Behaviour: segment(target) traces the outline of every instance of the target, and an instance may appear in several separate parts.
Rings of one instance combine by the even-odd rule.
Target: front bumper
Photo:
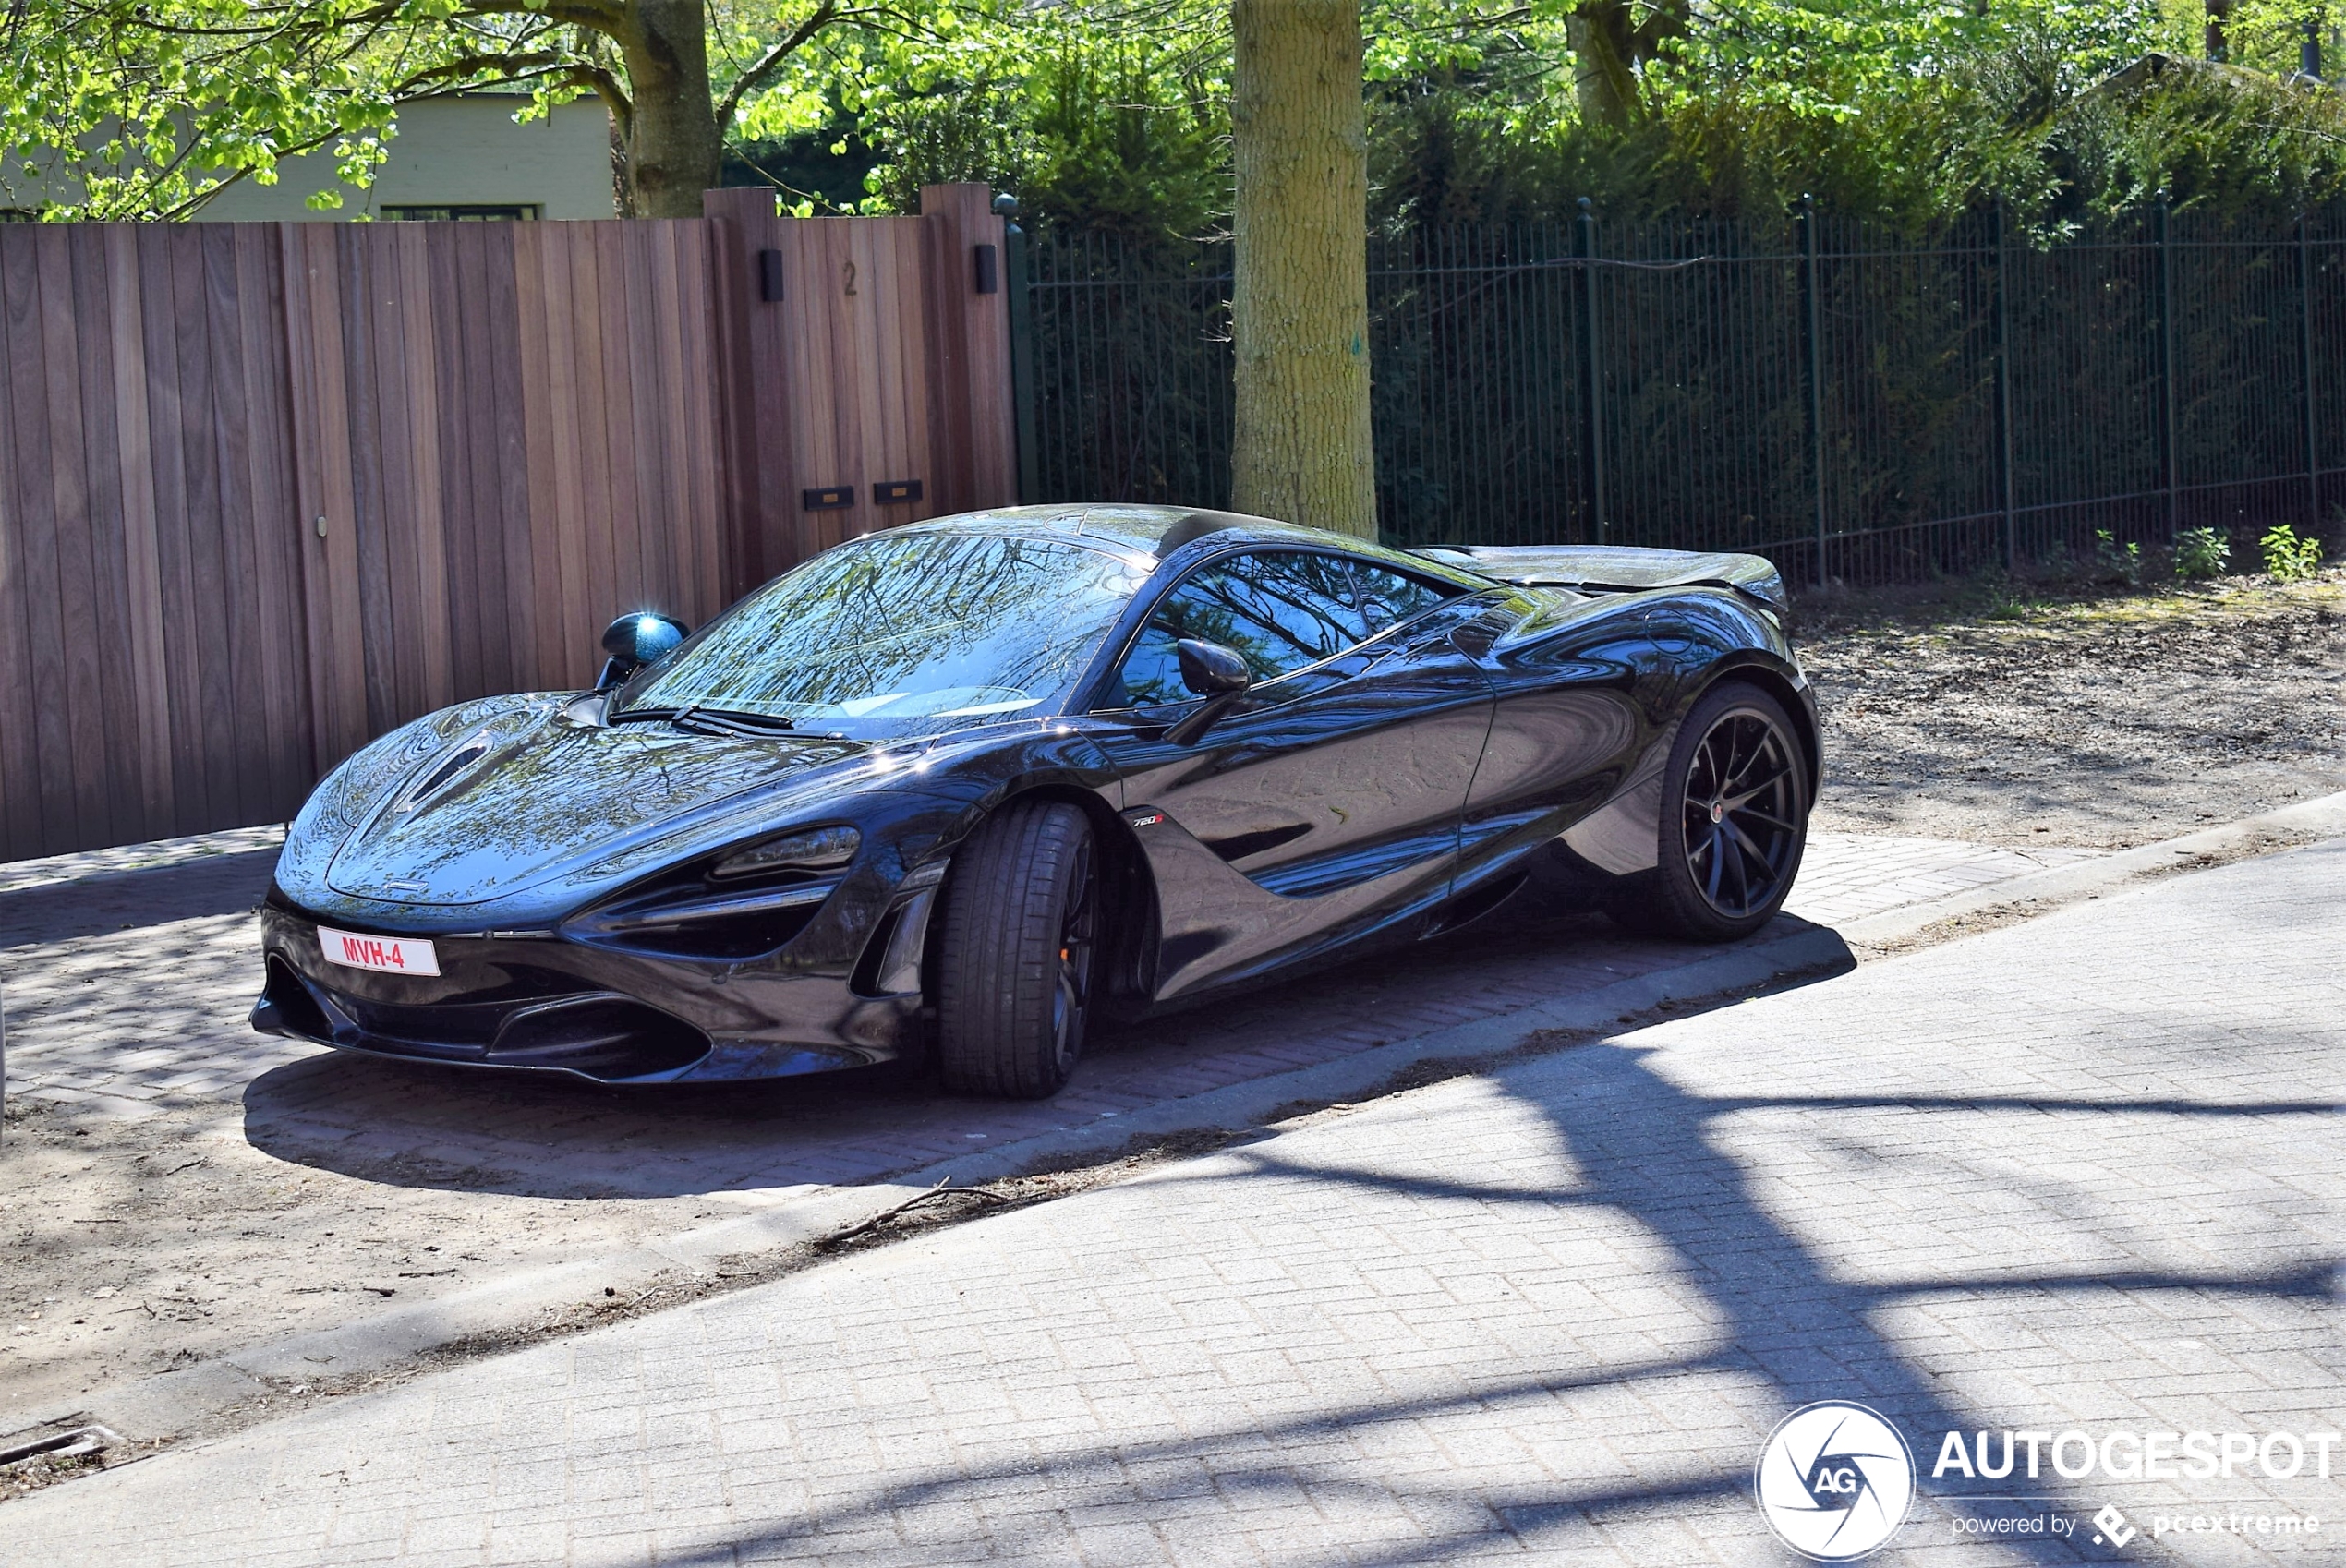
[[[554,934],[494,933],[478,935],[431,933],[442,972],[437,977],[380,973],[327,962],[319,946],[319,918],[277,896],[261,911],[266,982],[250,1020],[262,1032],[383,1056],[514,1071],[558,1073],[604,1083],[696,1082],[774,1078],[871,1065],[916,1053],[925,1035],[920,995],[859,995],[847,975],[653,957],[586,945]],[[423,934],[377,929],[369,935],[412,936]],[[353,922],[338,918],[326,923],[353,930]]]

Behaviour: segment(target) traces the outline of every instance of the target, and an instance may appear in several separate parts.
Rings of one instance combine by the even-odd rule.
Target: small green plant
[[[2110,530],[2098,528],[2096,532],[2095,559],[2098,580],[2121,583],[2128,586],[2139,585],[2141,573],[2141,551],[2139,543],[2129,541],[2121,546],[2115,539]]]
[[[2280,523],[2261,536],[2260,544],[2267,573],[2276,580],[2284,582],[2304,580],[2313,577],[2320,566],[2322,549],[2318,539],[2301,536],[2289,525]]]
[[[2177,576],[2188,579],[2207,579],[2222,574],[2230,563],[2230,541],[2225,533],[2213,527],[2199,527],[2182,531],[2177,537],[2174,552],[2174,567]]]

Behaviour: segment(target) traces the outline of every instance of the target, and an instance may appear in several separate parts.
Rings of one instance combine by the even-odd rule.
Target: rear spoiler
[[[1716,587],[1739,593],[1780,616],[1788,609],[1788,597],[1779,571],[1766,559],[1747,554],[1607,546],[1428,547],[1411,552],[1503,582],[1522,585],[1564,587],[1589,594],[1627,593],[1686,587]]]

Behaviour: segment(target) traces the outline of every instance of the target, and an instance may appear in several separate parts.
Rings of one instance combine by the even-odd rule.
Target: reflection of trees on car
[[[1248,554],[1209,566],[1195,573],[1157,609],[1123,667],[1124,700],[1135,706],[1156,706],[1186,700],[1190,695],[1179,670],[1177,644],[1184,638],[1217,643],[1241,654],[1257,681],[1265,681],[1327,657],[1361,640],[1365,628],[1353,606],[1350,582],[1341,561],[1295,552]]]
[[[889,732],[902,733],[904,722],[1025,711],[1064,694],[1141,581],[1138,572],[1117,557],[1074,544],[990,536],[914,537],[863,540],[827,553],[754,596],[642,688],[627,694],[619,712],[698,706],[822,722],[896,720]]]
[[[1385,627],[1414,614],[1444,597],[1439,591],[1396,573],[1355,573],[1340,559],[1300,552],[1267,552],[1242,556],[1202,569],[1164,602],[1146,626],[1121,670],[1125,701],[1131,706],[1162,706],[1191,697],[1179,671],[1177,643],[1184,637],[1216,643],[1239,651],[1258,681],[1268,681],[1341,653]]]

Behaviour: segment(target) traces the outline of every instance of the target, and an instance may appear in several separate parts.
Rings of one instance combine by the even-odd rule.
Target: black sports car
[[[695,634],[650,614],[614,622],[598,690],[475,700],[414,722],[357,752],[322,782],[293,825],[264,912],[266,987],[252,1017],[259,1030],[386,1055],[636,1082],[751,1079],[934,1056],[949,1087],[1006,1096],[1046,1096],[1068,1080],[1092,1018],[1137,1015],[1386,941],[1410,941],[1489,914],[1535,875],[1595,899],[1638,927],[1708,940],[1748,934],[1774,914],[1796,874],[1820,768],[1816,707],[1784,633],[1781,579],[1757,557],[1597,548],[1398,550],[1238,514],[1128,505],[993,511],[894,529],[832,549],[749,596]]]

